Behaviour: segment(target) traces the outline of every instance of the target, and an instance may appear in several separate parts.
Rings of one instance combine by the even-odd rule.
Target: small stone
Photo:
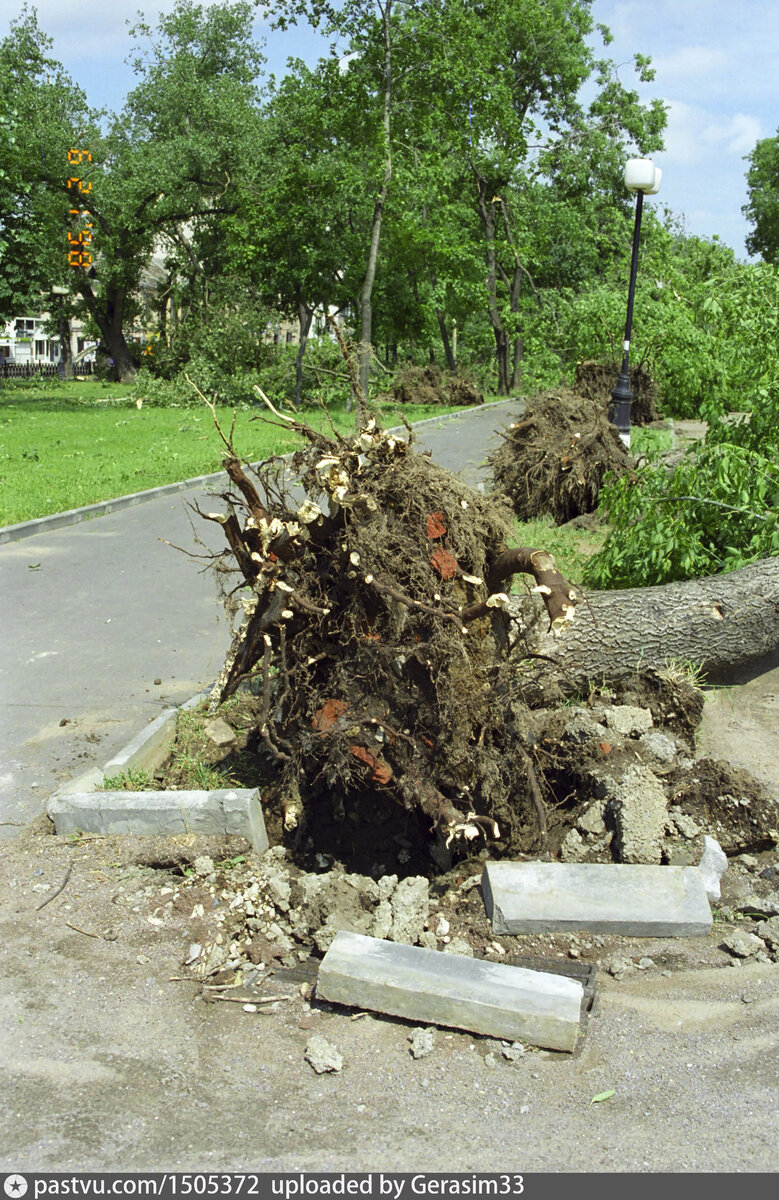
[[[588,848],[577,829],[573,828],[566,835],[562,842],[560,850],[560,855],[561,861],[568,863],[576,863],[582,861],[588,852]]]
[[[454,937],[444,947],[443,952],[447,954],[459,955],[470,958],[474,958],[474,951],[472,946],[462,937]]]
[[[522,1115],[527,1115],[530,1111],[530,1106],[526,1104],[522,1104],[519,1109],[519,1113]]]
[[[704,849],[699,866],[708,899],[713,902],[719,899],[721,895],[720,879],[729,866],[727,858],[718,842],[712,836],[704,835]]]
[[[425,1057],[434,1051],[434,1035],[432,1029],[419,1027],[413,1030],[408,1039],[410,1043],[410,1053],[414,1059],[420,1059]]]
[[[769,919],[761,921],[755,926],[755,933],[772,947],[779,947],[779,916],[774,916]]]
[[[702,832],[702,827],[690,816],[677,807],[670,810],[673,819],[673,823],[681,836],[691,841]]]
[[[313,1034],[308,1040],[305,1050],[304,1058],[317,1074],[332,1072],[341,1072],[343,1065],[342,1056],[330,1042],[320,1034]]]
[[[584,833],[589,833],[595,835],[601,835],[605,832],[606,828],[604,820],[604,805],[602,802],[593,804],[585,810],[577,820],[577,828]]]
[[[193,864],[194,871],[199,876],[205,878],[214,872],[215,866],[213,859],[209,856],[203,855],[197,857]]]
[[[437,938],[443,938],[450,933],[450,923],[443,915],[439,915],[435,928],[435,934]]]
[[[525,1048],[523,1044],[517,1041],[512,1043],[510,1046],[503,1048],[502,1052],[504,1058],[511,1062],[516,1062],[525,1056]]]
[[[666,735],[656,730],[652,730],[641,735],[639,739],[639,743],[648,756],[655,761],[664,765],[672,763],[676,756],[676,747],[673,741]]]
[[[652,728],[653,722],[651,711],[648,709],[625,705],[615,705],[606,709],[605,716],[606,723],[611,729],[625,737],[646,733]]]
[[[747,958],[756,954],[760,951],[765,951],[765,945],[759,937],[739,929],[735,929],[725,934],[722,940],[722,945],[733,955],[738,958]]]
[[[581,952],[578,947],[571,946],[568,951],[569,958],[574,959],[579,959],[581,956]]]
[[[635,966],[632,959],[624,957],[618,957],[611,960],[607,967],[608,972],[617,980],[624,978],[625,974],[634,970]]]
[[[646,956],[639,959],[637,966],[637,969],[642,970],[648,970],[654,968],[656,964],[651,957]]]
[[[215,718],[204,725],[204,733],[213,744],[219,747],[231,745],[237,740],[237,736],[235,732],[227,723],[223,718]]]
[[[393,892],[390,900],[393,922],[389,936],[392,941],[409,944],[416,944],[424,930],[429,913],[429,883],[425,877],[407,877],[399,882]]]
[[[497,1059],[493,1053],[486,1053],[484,1060],[485,1066],[490,1068],[494,1068],[497,1064]]]
[[[662,786],[648,767],[635,765],[624,772],[616,786],[616,793],[610,805],[615,818],[619,861],[623,863],[644,864],[660,864],[662,858],[663,842],[668,815],[666,798]]]
[[[757,858],[749,854],[744,853],[738,856],[738,860],[747,870],[755,870],[759,864]]]

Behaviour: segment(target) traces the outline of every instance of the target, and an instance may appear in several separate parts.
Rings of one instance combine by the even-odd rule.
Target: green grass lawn
[[[20,384],[6,383],[0,388],[0,527],[220,470],[223,447],[207,407],[137,408],[127,386],[93,380],[68,382],[46,380]],[[249,409],[237,413],[235,447],[240,456],[253,461],[296,448],[296,437],[253,417],[267,410]],[[411,422],[453,411],[436,406],[381,406],[382,419],[386,427],[401,423],[401,414]],[[330,417],[340,433],[354,429],[354,416],[342,407],[330,410]],[[304,413],[305,420],[313,426],[328,429],[327,416],[315,408]],[[226,433],[232,421],[232,409],[217,412]]]

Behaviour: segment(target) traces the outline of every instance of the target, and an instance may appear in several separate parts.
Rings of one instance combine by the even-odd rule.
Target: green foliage
[[[587,564],[586,581],[598,588],[644,586],[730,571],[763,557],[779,553],[779,379],[763,386],[750,416],[732,418],[723,413],[721,404],[708,406],[709,428],[704,443],[690,451],[683,463],[670,473],[660,465],[646,467],[640,473],[613,481],[601,492],[601,509],[612,529],[603,551]]]
[[[716,242],[688,236],[667,220],[662,225],[651,210],[644,215],[631,344],[631,362],[646,364],[660,391],[662,408],[667,416],[690,417],[697,415],[704,404],[727,395],[733,356],[744,333],[737,318],[727,331],[714,298],[733,289],[741,269],[730,250]],[[629,274],[629,242],[626,237],[621,254],[602,278],[591,277],[577,289],[564,289],[549,301],[556,327],[549,332],[549,344],[558,348],[561,365],[571,378],[576,362],[582,359],[620,362]]]
[[[749,254],[759,254],[767,262],[779,266],[779,136],[759,141],[748,158],[750,165],[747,175],[749,202],[743,210],[747,218],[755,227],[745,240]]]
[[[152,773],[140,768],[131,768],[114,776],[104,778],[98,790],[105,791],[119,791],[123,790],[138,791],[155,790],[157,785]]]

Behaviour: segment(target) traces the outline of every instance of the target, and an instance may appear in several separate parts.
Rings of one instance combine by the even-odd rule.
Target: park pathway
[[[197,549],[187,504],[204,498],[202,484],[177,493],[153,496],[138,505],[0,545],[0,617],[4,634],[0,651],[0,837],[8,837],[44,810],[47,798],[58,784],[94,766],[101,766],[166,706],[180,704],[212,682],[218,673],[230,634],[211,574],[165,542],[193,552]],[[508,401],[427,421],[416,427],[418,442],[440,464],[458,472],[472,487],[484,482],[483,461],[497,441],[497,433],[521,412],[522,401]],[[217,528],[198,520],[197,534],[215,549],[222,549]]]

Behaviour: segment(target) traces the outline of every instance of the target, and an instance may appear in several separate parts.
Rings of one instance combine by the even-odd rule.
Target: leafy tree
[[[256,150],[258,170],[246,189],[238,212],[225,223],[228,261],[253,280],[268,303],[285,316],[299,321],[301,335],[297,353],[295,404],[300,405],[303,383],[303,356],[315,311],[346,310],[358,296],[362,232],[369,217],[364,191],[361,146],[365,125],[351,125],[356,103],[350,93],[353,78],[340,70],[336,59],[322,59],[312,71],[299,61],[290,64],[290,72],[277,86],[273,80],[266,97]]]
[[[103,136],[76,94],[66,92],[63,81],[50,99],[51,87],[41,83],[43,37],[29,14],[21,19],[27,42],[36,49],[27,54],[26,74],[34,108],[22,149],[21,185],[66,207],[88,207],[93,227],[93,269],[71,272],[71,282],[100,334],[101,344],[117,378],[132,379],[136,367],[126,334],[137,310],[138,285],[146,263],[163,236],[185,228],[196,237],[209,218],[234,211],[257,119],[256,78],[263,60],[250,35],[251,6],[241,1],[205,8],[188,0],[179,0],[170,14],[161,16],[156,32],[141,22],[134,31],[137,46],[133,64],[140,81],[129,96],[123,113],[113,119]],[[85,151],[78,168],[80,184],[69,189],[67,150]],[[45,155],[37,155],[38,130],[43,122]],[[69,120],[58,120],[58,105]]]
[[[11,22],[10,33],[0,44],[0,113],[2,117],[0,176],[0,316],[7,317],[41,309],[41,297],[53,288],[73,281],[67,267],[67,219],[70,202],[66,184],[69,175],[68,150],[93,137],[97,126],[83,93],[50,55],[51,41],[39,28],[35,11],[25,7],[17,20]]]
[[[481,227],[486,279],[486,300],[497,350],[499,391],[504,393],[519,385],[522,366],[522,308],[537,286],[528,267],[531,257],[543,258],[535,231],[535,207],[547,183],[572,208],[612,205],[627,143],[648,151],[658,147],[666,116],[659,101],[646,108],[618,80],[611,62],[597,60],[586,41],[593,28],[588,4],[574,0],[452,0],[445,4],[427,6],[428,30],[427,66],[422,76],[437,111],[439,132],[466,167]],[[595,83],[596,97],[585,107],[578,95],[588,79]],[[647,78],[648,61],[638,58],[637,69]]]
[[[364,158],[364,177],[371,193],[372,209],[362,261],[364,265],[357,304],[360,322],[358,364],[360,386],[367,395],[373,332],[373,291],[378,263],[383,219],[393,173],[393,147],[392,124],[396,65],[395,56],[400,36],[399,11],[406,7],[397,0],[347,0],[337,5],[315,0],[312,4],[298,0],[279,0],[276,5],[277,23],[282,27],[301,18],[307,19],[315,28],[322,24],[326,34],[348,39],[348,53],[342,56],[343,73],[352,80],[352,96],[359,95],[359,110],[353,110],[354,127],[371,135],[360,139]]]
[[[589,563],[589,581],[600,587],[641,586],[733,570],[757,559],[779,553],[779,365],[771,350],[779,337],[779,268],[768,265],[735,264],[727,275],[712,276],[708,283],[707,309],[728,349],[728,371],[742,369],[744,385],[736,395],[742,415],[747,407],[749,415],[729,416],[735,395],[724,389],[711,395],[701,410],[709,426],[704,444],[672,473],[660,464],[614,482],[601,493],[601,508],[613,526],[603,550]]]
[[[727,290],[736,284],[738,270],[732,250],[716,242],[688,236],[648,211],[643,221],[631,353],[632,362],[646,365],[659,386],[665,415],[693,416],[714,397],[728,394],[731,343],[711,299],[718,286]],[[624,237],[620,258],[614,258],[602,275],[590,276],[575,288],[565,288],[548,299],[557,327],[549,332],[549,342],[557,348],[566,373],[571,377],[576,363],[583,358],[619,362],[629,261],[629,243]]]
[[[746,238],[746,246],[749,254],[759,254],[765,261],[776,265],[779,261],[779,137],[760,140],[748,157],[750,165],[747,175],[749,203],[742,209],[747,218],[755,227]]]

